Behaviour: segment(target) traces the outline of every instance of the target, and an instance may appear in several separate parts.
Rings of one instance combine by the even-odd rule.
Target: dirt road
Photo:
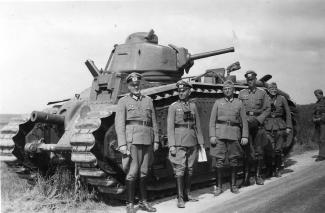
[[[325,161],[319,162],[315,162],[313,156],[318,153],[314,151],[300,155],[294,156],[290,158],[293,165],[285,169],[289,171],[280,178],[273,178],[266,181],[264,186],[258,186],[256,185],[240,189],[241,193],[236,195],[233,194],[228,190],[218,197],[214,197],[210,192],[211,188],[207,188],[194,191],[193,194],[201,200],[196,203],[186,203],[186,209],[178,209],[176,206],[176,201],[175,197],[166,198],[155,202],[155,206],[159,212],[171,212],[175,213],[180,212],[209,212],[213,213],[222,212],[224,213],[229,212],[239,213],[246,212],[270,212],[274,213],[281,212],[310,212],[314,213],[321,212],[325,212]],[[114,207],[108,212],[124,212],[120,207]],[[138,213],[143,212],[139,210]]]
[[[255,212],[262,213],[267,212],[278,213],[283,212],[294,213],[298,212],[300,213],[309,212],[316,213],[325,212],[325,161],[319,162],[315,162],[313,156],[317,154],[316,150],[302,154],[294,156],[290,158],[291,167],[286,168],[286,173],[280,178],[273,178],[266,181],[264,186],[253,186],[242,188],[239,194],[232,194],[229,189],[219,196],[215,198],[211,193],[211,188],[205,188],[193,191],[193,195],[199,199],[199,202],[193,203],[186,203],[186,209],[180,209],[176,207],[176,196],[168,197],[154,201],[154,205],[160,213],[180,213],[199,212],[212,213],[216,213],[220,212],[225,213],[238,213]],[[114,206],[107,205],[103,202],[93,202],[89,201],[73,208],[63,207],[58,206],[50,210],[46,208],[38,210],[36,201],[30,198],[26,194],[22,194],[22,199],[16,199],[10,202],[0,204],[0,211],[3,212],[85,212],[107,212],[112,213],[125,212],[125,206],[120,205]],[[22,182],[13,175],[8,174],[10,179],[6,181],[16,180],[17,184]],[[138,209],[137,213],[143,212]],[[2,189],[7,188],[2,185]]]

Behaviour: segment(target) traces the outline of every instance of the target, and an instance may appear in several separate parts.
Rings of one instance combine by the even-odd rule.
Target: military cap
[[[180,80],[176,83],[176,87],[179,89],[192,88],[192,85],[190,83],[183,80]]]
[[[245,75],[245,78],[247,78],[251,79],[256,78],[257,75],[256,72],[252,71],[254,70],[249,70],[245,73],[244,77]]]
[[[271,88],[277,88],[277,84],[274,82],[273,82],[269,84],[268,86],[269,90]]]
[[[142,79],[142,75],[138,73],[134,72],[130,74],[129,74],[126,79],[127,83],[129,83],[130,81],[137,82],[135,81],[140,81]]]
[[[224,89],[226,87],[234,87],[234,83],[230,80],[226,80],[223,84]]]
[[[316,89],[314,92],[314,94],[323,94],[323,91],[320,89]]]

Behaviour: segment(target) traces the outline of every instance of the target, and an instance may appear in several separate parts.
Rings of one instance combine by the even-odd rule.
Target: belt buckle
[[[254,115],[254,112],[250,111],[249,110],[249,115],[252,116]]]
[[[228,120],[226,122],[228,126],[231,126],[231,122],[232,121]]]
[[[270,117],[275,118],[275,115],[273,114],[270,115],[272,116]]]

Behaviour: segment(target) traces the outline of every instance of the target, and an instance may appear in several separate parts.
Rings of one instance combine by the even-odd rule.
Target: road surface
[[[264,186],[253,186],[242,188],[239,194],[232,194],[229,189],[219,196],[215,198],[211,193],[211,188],[207,188],[196,190],[191,194],[199,198],[199,202],[193,203],[186,203],[186,208],[182,209],[177,208],[175,196],[159,200],[154,202],[154,206],[157,208],[158,212],[168,212],[179,213],[192,212],[216,213],[220,212],[225,213],[244,213],[248,212],[269,213],[280,213],[284,212],[289,213],[302,213],[306,212],[311,213],[325,213],[325,161],[315,162],[313,156],[317,154],[316,150],[299,155],[290,158],[293,165],[287,168],[286,171],[290,171],[285,174],[280,178],[273,178],[266,181]],[[124,212],[125,210],[120,207],[114,207],[107,212]],[[139,210],[138,213],[144,212]]]

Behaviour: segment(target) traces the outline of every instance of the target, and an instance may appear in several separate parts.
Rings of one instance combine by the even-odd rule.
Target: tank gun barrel
[[[194,54],[190,56],[190,60],[193,61],[199,59],[208,57],[218,55],[227,53],[232,52],[236,51],[235,50],[234,47],[230,47],[230,48],[223,49],[207,52],[196,54]]]
[[[64,116],[52,114],[38,111],[33,111],[31,114],[31,121],[34,122],[46,123],[53,124],[64,125],[65,116],[64,118]]]

